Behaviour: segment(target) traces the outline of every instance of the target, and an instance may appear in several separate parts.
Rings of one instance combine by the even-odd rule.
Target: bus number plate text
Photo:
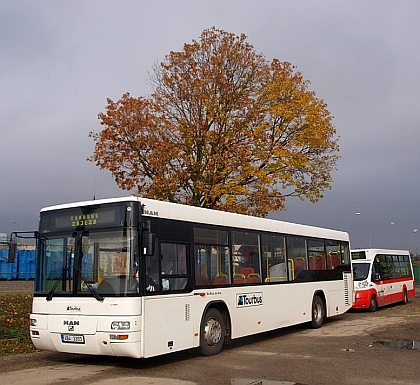
[[[61,341],[64,343],[68,343],[83,344],[85,343],[84,336],[82,335],[74,335],[62,334],[61,337]]]

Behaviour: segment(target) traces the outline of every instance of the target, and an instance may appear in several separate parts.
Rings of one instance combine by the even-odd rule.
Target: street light
[[[365,216],[367,218],[368,226],[369,241],[369,245],[371,249],[372,247],[371,234],[370,223],[369,216],[365,214],[360,212],[358,212],[354,213],[358,216]]]
[[[401,236],[401,249],[405,249],[404,248],[403,244],[404,246],[403,237],[404,236]],[[397,224],[393,221],[391,221],[390,223],[391,225],[395,225]]]
[[[18,232],[20,229],[20,225],[16,222],[12,220],[10,220],[10,223],[15,224],[18,228]]]

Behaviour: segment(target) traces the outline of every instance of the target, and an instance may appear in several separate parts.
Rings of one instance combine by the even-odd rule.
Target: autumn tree
[[[336,167],[338,147],[335,128],[325,102],[317,98],[315,92],[308,89],[310,84],[292,64],[275,59],[269,62],[263,55],[256,53],[244,34],[239,36],[214,28],[203,31],[198,40],[184,46],[182,52],[170,52],[161,63],[154,66],[149,79],[154,92],[148,97],[133,97],[127,92],[116,103],[108,98],[106,112],[98,114],[103,128],[101,132],[89,132],[95,143],[94,153],[90,160],[111,172],[120,188],[137,192],[140,196],[228,211],[264,216],[270,211],[285,209],[285,198],[294,196],[315,202],[322,197],[322,192],[330,188],[332,172]]]

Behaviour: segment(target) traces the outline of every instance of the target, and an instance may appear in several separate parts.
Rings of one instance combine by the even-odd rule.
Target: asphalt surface
[[[331,384],[358,385],[369,384],[376,385],[390,384],[407,385],[420,384],[420,298],[415,298],[406,305],[395,305],[380,309],[374,313],[351,311],[341,316],[330,319],[322,328],[313,330],[298,326],[236,340],[215,357],[201,357],[196,349],[145,360],[138,360],[120,357],[84,356],[46,352],[4,357],[0,358],[1,383],[9,385],[29,383],[35,385],[55,384],[70,385],[85,383],[92,385],[134,384],[175,385],[197,384],[262,385],[281,385],[301,384],[312,385]]]

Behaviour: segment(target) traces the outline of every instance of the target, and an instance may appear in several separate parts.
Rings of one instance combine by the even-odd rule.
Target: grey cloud
[[[118,189],[108,172],[99,170],[84,159],[93,152],[93,142],[87,136],[90,130],[100,130],[97,114],[105,109],[107,96],[115,100],[128,91],[135,96],[148,94],[147,71],[171,50],[181,50],[183,44],[197,38],[204,29],[214,26],[239,34],[245,32],[250,43],[270,60],[275,57],[293,63],[311,83],[318,96],[327,102],[340,138],[341,157],[332,187],[317,204],[290,199],[287,211],[269,214],[274,218],[349,231],[354,247],[367,246],[367,220],[354,214],[358,211],[368,214],[374,246],[416,249],[420,246],[420,236],[411,231],[420,226],[419,128],[420,58],[417,48],[420,31],[420,2],[413,0],[403,2],[363,1],[239,1],[214,0],[199,2],[193,0],[165,1],[142,1],[74,0],[33,2],[24,0],[5,0],[0,6],[0,170],[2,177],[0,185],[0,233],[17,229],[9,220],[17,221],[22,229],[36,229],[40,207],[96,197],[120,196],[128,194]]]

